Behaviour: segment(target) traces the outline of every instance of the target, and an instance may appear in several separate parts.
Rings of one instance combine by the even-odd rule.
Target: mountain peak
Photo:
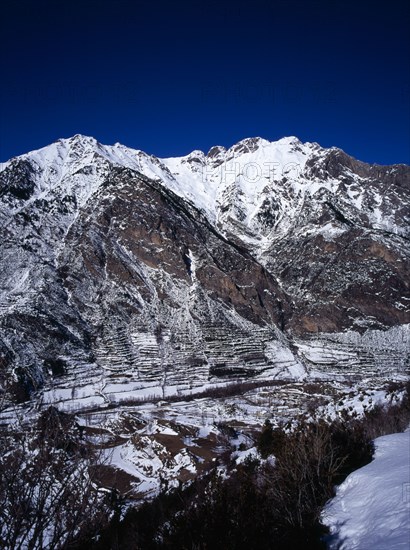
[[[229,150],[236,153],[243,153],[247,152],[248,153],[253,152],[264,146],[269,144],[270,142],[260,137],[252,137],[241,140],[231,147]]]
[[[294,136],[285,136],[276,141],[279,143],[287,144],[285,143],[292,144],[300,144],[302,143],[300,139],[298,137]]]
[[[93,145],[91,146],[99,145],[99,142],[93,136],[89,136],[81,134],[76,134],[72,136],[67,138],[61,138],[57,140],[57,143],[60,143],[67,146],[71,146],[80,144],[81,145]]]

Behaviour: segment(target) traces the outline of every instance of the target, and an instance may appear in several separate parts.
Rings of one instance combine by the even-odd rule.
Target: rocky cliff
[[[78,135],[6,162],[0,172],[0,383],[10,399],[23,401],[35,394],[48,401],[76,400],[76,406],[98,406],[125,399],[187,392],[213,383],[246,377],[303,377],[313,370],[327,375],[407,368],[409,338],[409,206],[410,168],[404,165],[380,166],[361,163],[336,148],[326,149],[288,137],[273,143],[259,138],[245,139],[229,149],[214,147],[206,154],[198,150],[183,158],[160,159],[118,144],[105,146],[90,138]]]

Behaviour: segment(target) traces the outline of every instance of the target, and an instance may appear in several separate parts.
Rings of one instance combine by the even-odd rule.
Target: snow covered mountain
[[[6,162],[0,170],[0,211],[1,235],[0,268],[0,383],[14,399],[23,400],[42,390],[44,400],[65,400],[77,395],[78,406],[100,405],[149,394],[165,396],[240,377],[303,377],[313,369],[327,376],[390,369],[405,369],[408,361],[409,328],[409,205],[410,168],[404,165],[382,166],[361,163],[336,148],[327,149],[291,137],[272,142],[257,138],[246,139],[229,148],[214,147],[206,154],[197,150],[184,157],[160,159],[118,144],[106,146],[89,137],[77,135]]]

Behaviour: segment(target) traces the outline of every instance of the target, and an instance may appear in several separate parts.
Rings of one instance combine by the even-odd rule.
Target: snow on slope
[[[281,178],[285,175],[293,175],[295,179],[299,175],[311,153],[317,146],[309,143],[303,144],[295,137],[281,139],[275,142],[270,142],[261,138],[250,138],[241,141],[227,150],[222,147],[213,147],[206,157],[201,151],[195,151],[186,157],[163,159],[161,160],[173,174],[178,175],[178,183],[174,190],[180,195],[193,202],[207,213],[214,222],[217,215],[218,207],[224,203],[224,191],[231,186],[235,185],[242,198],[241,202],[246,206],[246,218],[248,222],[260,204],[261,195],[266,186]],[[217,150],[215,155],[212,150]]]
[[[321,189],[339,194],[340,178],[333,178],[326,175],[326,163],[329,155],[343,152],[336,148],[325,149],[314,143],[303,143],[296,137],[286,137],[273,142],[258,137],[245,139],[226,149],[221,146],[212,147],[207,154],[196,150],[185,156],[161,159],[117,143],[111,146],[102,144],[93,138],[77,134],[71,138],[61,139],[46,147],[12,159],[0,166],[0,173],[20,160],[28,160],[35,167],[37,174],[37,187],[29,202],[45,198],[53,190],[67,188],[67,195],[76,186],[75,193],[80,204],[84,203],[98,187],[109,166],[115,165],[135,170],[156,181],[191,203],[204,212],[211,223],[218,225],[220,229],[233,223],[234,234],[240,226],[241,239],[257,245],[259,240],[271,240],[272,232],[285,234],[289,225],[289,218],[297,217],[304,203],[305,197],[311,197]],[[368,185],[364,185],[365,179],[344,166],[344,175],[352,184],[343,189],[350,207],[363,210]],[[383,219],[380,208],[383,198],[372,195],[372,208],[365,211],[379,226],[394,225],[392,220]],[[274,209],[277,219],[274,226],[265,223],[265,216]]]
[[[324,523],[329,526],[333,537],[330,548],[345,550],[408,550],[410,546],[410,430],[406,432],[384,436],[375,440],[376,450],[374,460],[369,464],[354,472],[338,487],[336,497],[329,502],[322,518]]]
[[[331,303],[332,293],[338,298],[341,294],[340,253],[346,251],[345,258],[355,264],[351,277],[343,277],[345,297],[352,289],[351,280],[368,285],[370,272],[376,273],[379,281],[393,281],[408,254],[405,242],[369,233],[384,228],[394,235],[407,231],[408,198],[405,193],[408,177],[405,166],[383,167],[364,165],[335,148],[325,149],[314,143],[303,143],[293,136],[272,142],[259,138],[247,138],[227,149],[216,145],[209,152],[195,151],[184,157],[161,159],[119,144],[108,146],[98,143],[94,138],[77,135],[56,142],[44,148],[13,159],[0,168],[0,185],[3,193],[0,204],[0,226],[7,229],[11,245],[4,249],[0,290],[0,312],[6,313],[30,303],[41,290],[42,264],[57,265],[67,235],[84,207],[97,203],[117,166],[136,171],[128,175],[136,186],[137,172],[155,180],[158,186],[169,189],[201,210],[223,238],[246,249],[275,277],[277,284],[297,301],[303,299],[303,308],[308,309],[307,303]],[[406,309],[404,293],[395,282],[388,282],[374,296],[395,292],[387,326],[391,326],[392,319],[407,318],[397,312]],[[364,267],[359,275],[357,267],[363,265],[366,257],[379,263],[378,271]],[[359,250],[350,252],[351,236],[342,237],[355,229],[352,235]],[[367,317],[378,317],[383,308],[377,305]],[[319,279],[324,291],[309,296],[308,288],[320,288]],[[356,316],[361,329],[367,325],[360,311]],[[319,326],[333,331],[332,320]],[[363,229],[360,247],[356,229]],[[311,329],[319,324],[309,321]]]
[[[307,160],[312,153],[321,149],[317,144],[307,143],[303,144],[295,137],[283,138],[275,142],[270,142],[261,138],[250,138],[242,140],[227,150],[222,147],[213,147],[207,155],[200,151],[194,151],[187,156],[160,159],[117,143],[113,146],[103,145],[91,137],[76,135],[71,138],[61,139],[48,146],[13,159],[0,167],[0,171],[4,170],[15,160],[30,160],[38,169],[42,177],[35,198],[49,189],[40,187],[42,182],[55,185],[80,171],[97,159],[116,165],[138,170],[148,177],[162,181],[174,192],[192,203],[207,214],[215,222],[217,206],[221,201],[224,189],[235,183],[244,195],[244,203],[249,206],[247,214],[250,218],[263,189],[270,182],[281,179],[284,175],[296,178],[302,170]]]

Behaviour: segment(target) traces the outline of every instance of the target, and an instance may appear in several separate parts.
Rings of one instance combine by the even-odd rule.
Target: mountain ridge
[[[408,238],[410,169],[403,164],[384,167],[359,162],[337,148],[325,149],[292,137],[272,142],[258,138],[246,138],[228,149],[212,147],[207,154],[195,151],[183,157],[163,159],[117,144],[108,147],[87,136],[77,135],[8,161],[0,172],[1,267],[0,284],[0,356],[2,388],[25,399],[40,390],[51,396],[49,387],[67,387],[84,394],[83,403],[101,403],[150,390],[161,395],[240,377],[305,377],[310,371],[353,372],[395,363],[403,369],[409,357],[402,344],[408,340],[409,305],[407,276],[410,256]],[[390,349],[368,347],[374,332]]]

